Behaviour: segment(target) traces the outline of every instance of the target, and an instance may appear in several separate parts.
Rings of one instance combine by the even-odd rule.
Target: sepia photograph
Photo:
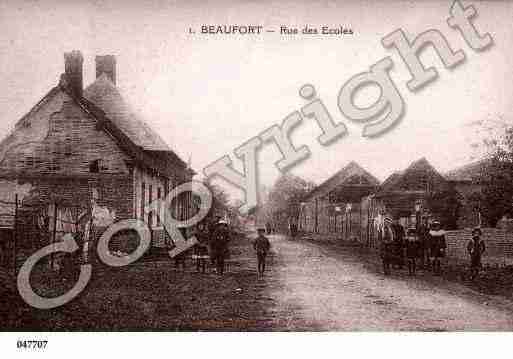
[[[256,343],[268,332],[289,332],[293,344],[325,333],[414,334],[420,341],[433,333],[479,332],[464,345],[472,346],[487,334],[513,331],[513,58],[513,2],[488,0],[290,1],[219,0],[215,1],[0,0],[0,203],[0,336],[15,353],[48,351],[66,337],[49,337],[50,333],[105,333],[116,333],[116,339],[135,342],[147,331],[149,335],[208,332],[196,338],[210,340],[218,333],[252,332]]]

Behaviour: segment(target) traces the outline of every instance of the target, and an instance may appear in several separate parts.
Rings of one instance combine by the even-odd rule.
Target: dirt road
[[[271,298],[274,304],[271,315],[273,319],[272,328],[280,330],[416,330],[426,331],[485,330],[513,330],[513,303],[504,299],[480,294],[459,284],[420,272],[417,278],[410,278],[403,271],[386,278],[379,271],[379,266],[366,263],[356,258],[349,249],[322,245],[302,240],[293,241],[279,235],[270,236],[275,255],[274,262],[270,271],[260,284],[264,288],[265,297]]]
[[[169,259],[141,261],[126,267],[95,269],[93,278],[84,292],[65,306],[50,310],[34,310],[2,296],[4,311],[0,311],[0,330],[64,330],[92,330],[237,331],[350,331],[417,330],[429,331],[480,330],[513,330],[513,303],[502,297],[493,297],[479,293],[463,285],[421,272],[416,278],[409,278],[404,271],[394,271],[391,277],[382,276],[374,255],[363,254],[354,248],[333,244],[290,239],[274,234],[270,238],[275,255],[269,262],[269,270],[262,279],[256,276],[256,260],[250,238],[242,238],[232,244],[230,264],[225,276],[216,275],[210,267],[206,274],[196,273],[191,263],[185,271],[176,269]],[[44,280],[35,280],[40,286],[52,288],[63,281],[58,273],[52,273]]]

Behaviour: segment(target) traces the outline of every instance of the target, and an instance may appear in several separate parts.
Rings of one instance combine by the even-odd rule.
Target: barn
[[[300,230],[307,232],[325,234],[334,234],[342,238],[360,237],[362,233],[361,220],[363,216],[361,205],[361,199],[366,196],[374,192],[379,187],[379,182],[376,178],[357,163],[352,161],[336,173],[314,189],[305,197],[301,206],[300,225]]]

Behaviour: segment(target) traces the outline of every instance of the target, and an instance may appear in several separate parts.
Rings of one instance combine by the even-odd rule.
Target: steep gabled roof
[[[131,139],[133,143],[141,147],[145,150],[154,151],[172,151],[172,149],[163,141],[161,137],[146,124],[125,101],[116,87],[104,72],[90,85],[84,91],[84,97],[95,105],[103,110],[108,118]]]
[[[388,177],[385,180],[380,186],[380,190],[383,191],[393,188],[400,179],[404,171],[397,171],[393,173]]]
[[[126,143],[126,139],[144,152],[144,161],[149,165],[162,171],[162,165],[169,161],[183,167],[187,166],[184,160],[180,158],[177,152],[173,149],[150,127],[145,123],[127,103],[123,98],[117,88],[111,81],[107,75],[103,73],[90,85],[84,91],[84,97],[79,100],[91,108],[91,106],[101,111],[103,116],[107,118],[115,132],[120,132]],[[166,171],[162,173],[170,174],[171,168],[166,164]],[[191,173],[195,172],[190,169]]]
[[[98,126],[111,134],[121,148],[142,166],[156,170],[167,176],[171,177],[176,174],[172,164],[175,164],[185,169],[188,166],[173,151],[169,150],[146,149],[135,141],[129,134],[107,115],[104,110],[85,97],[77,98],[64,87],[63,89],[80,105],[82,109],[94,117],[98,122]],[[188,169],[192,175],[194,173],[193,169]],[[132,128],[135,129],[135,124]]]
[[[61,89],[62,88],[58,85],[49,90],[31,109],[16,122],[13,131],[19,126],[23,125],[24,122],[29,118],[31,114],[35,113],[39,109],[45,104],[53,98]]]
[[[186,177],[195,173],[162,138],[144,122],[124,100],[111,79],[115,79],[115,59],[112,55],[104,56],[97,56],[97,79],[83,91],[82,88],[82,69],[83,57],[79,51],[73,51],[65,54],[65,72],[61,77],[58,85],[53,88],[24,116],[18,121],[13,130],[0,144],[0,160],[2,160],[6,149],[26,141],[24,137],[16,138],[17,129],[24,125],[29,117],[52,99],[55,95],[63,92],[70,96],[75,103],[96,122],[97,130],[103,130],[109,134],[122,150],[126,152],[138,165],[172,177],[182,177],[177,175],[177,168],[187,173]]]
[[[357,176],[364,180],[366,186],[379,186],[379,180],[374,177],[374,176],[364,169],[357,163],[352,160],[348,165],[344,167],[332,176],[311,191],[304,199],[307,201],[312,198],[326,195],[327,194],[338,186],[343,185],[347,185],[358,186],[358,183],[349,183]]]
[[[385,180],[381,186],[379,192],[382,193],[397,191],[405,192],[406,191],[424,191],[432,188],[446,183],[446,179],[424,158],[418,160],[413,162],[408,168],[403,171],[394,173]]]
[[[61,91],[65,92],[83,111],[96,121],[98,129],[102,129],[109,134],[119,147],[137,163],[142,167],[151,169],[170,177],[176,175],[176,165],[187,171],[187,166],[172,150],[146,150],[139,144],[135,143],[134,138],[129,136],[125,131],[106,115],[104,111],[95,104],[84,97],[76,97],[68,87],[65,77],[63,75],[59,84],[53,88],[24,116],[18,121],[12,133],[0,142],[0,156],[5,149],[11,145],[13,135],[18,127],[23,125],[24,121],[28,118],[30,114],[36,111],[42,106],[50,100],[53,96]],[[189,169],[190,173],[195,173]]]
[[[444,174],[445,178],[450,181],[465,182],[475,182],[481,180],[486,169],[490,162],[490,159],[482,159],[468,164],[463,166],[449,171]]]

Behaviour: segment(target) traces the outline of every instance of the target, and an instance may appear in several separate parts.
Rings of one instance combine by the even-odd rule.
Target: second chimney
[[[114,55],[103,55],[101,56],[96,56],[95,61],[96,59],[96,78],[99,78],[104,72],[107,76],[114,85],[116,84],[116,59]]]
[[[80,51],[76,50],[72,51],[64,54],[65,62],[65,72],[67,84],[69,88],[76,97],[82,97],[83,85],[83,57]]]

